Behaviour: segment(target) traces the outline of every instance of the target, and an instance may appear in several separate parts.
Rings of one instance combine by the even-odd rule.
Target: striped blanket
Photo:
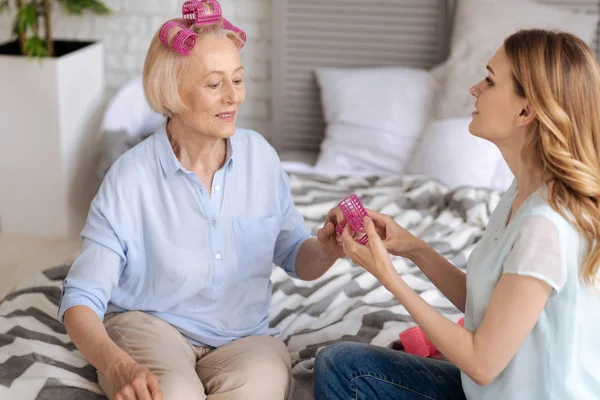
[[[291,397],[297,399],[311,398],[310,363],[319,349],[328,344],[342,340],[358,341],[387,347],[398,338],[398,333],[414,323],[404,307],[368,273],[345,259],[341,259],[319,280],[306,282],[290,278],[279,267],[272,270],[273,294],[270,315],[271,326],[277,327],[291,353],[294,367]],[[400,224],[429,243],[458,267],[464,268],[468,256],[481,236],[491,213],[499,201],[501,193],[484,189],[466,188],[451,190],[438,182],[420,177],[388,178],[327,177],[312,175],[291,174],[291,187],[296,204],[310,230],[315,233],[325,220],[328,210],[349,194],[356,193],[367,207],[390,215]],[[97,383],[95,371],[75,348],[62,326],[55,318],[64,278],[69,265],[52,267],[24,281],[0,303],[0,399],[31,400],[37,399],[90,400],[105,399]],[[457,321],[462,315],[428,280],[416,267],[406,260],[396,257],[392,259],[396,270],[421,297],[450,319]]]

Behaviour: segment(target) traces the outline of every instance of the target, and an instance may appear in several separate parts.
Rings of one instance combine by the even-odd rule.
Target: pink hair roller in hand
[[[342,200],[338,205],[339,208],[353,232],[357,233],[364,232],[364,227],[363,223],[364,217],[368,216],[367,212],[356,194],[353,194]],[[368,243],[368,238],[365,233],[361,238],[357,240],[360,244],[365,245]],[[336,229],[340,236],[343,232],[344,227],[337,224]]]
[[[186,27],[181,25],[175,21],[170,21],[163,25],[159,34],[159,38],[163,44],[188,57],[190,51],[194,48],[198,35]],[[169,42],[169,38],[173,29],[179,29],[180,31],[175,34]]]
[[[414,326],[402,332],[399,336],[405,352],[411,354],[424,357],[433,357],[439,354],[439,350],[432,344],[420,327]],[[464,318],[461,318],[458,322],[459,325],[464,326]]]

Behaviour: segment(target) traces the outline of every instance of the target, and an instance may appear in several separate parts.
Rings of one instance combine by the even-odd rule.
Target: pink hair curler
[[[190,25],[202,25],[215,23],[221,20],[222,16],[222,10],[220,4],[215,0],[189,0],[184,3],[182,7],[182,14],[184,21]],[[213,8],[213,12],[207,12],[202,3],[210,4]]]
[[[342,200],[338,205],[347,222],[352,230],[356,233],[364,232],[363,218],[369,216],[357,195],[353,194]],[[360,244],[365,245],[368,243],[368,238],[365,233],[361,238],[357,240]],[[336,229],[340,236],[343,232],[344,227],[337,224]]]
[[[159,34],[159,38],[163,44],[180,53],[185,56],[188,56],[195,45],[198,35],[188,28],[181,25],[175,21],[169,21],[163,25]],[[173,29],[180,29],[180,31],[175,34],[169,42],[169,37]]]
[[[229,21],[224,18],[223,19],[223,28],[231,31],[239,35],[242,42],[240,49],[245,45],[247,38],[246,34],[244,31],[230,23]]]
[[[440,353],[439,351],[427,337],[420,327],[416,326],[404,330],[406,331],[401,332],[399,336],[405,352],[411,354],[424,357],[433,357]],[[458,322],[459,325],[464,326],[464,318],[461,318]]]
[[[240,50],[246,43],[246,33],[222,17],[222,8],[217,0],[187,0],[182,7],[182,18],[187,26],[183,26],[175,21],[170,21],[164,24],[159,34],[161,42],[172,49],[186,56],[188,56],[195,45],[198,35],[191,28],[202,25],[216,24],[221,22],[224,29],[229,30],[239,35],[242,43],[237,45]],[[177,33],[169,43],[169,39],[170,31],[176,27],[181,28],[181,32]],[[212,12],[205,10],[204,3],[212,6]]]

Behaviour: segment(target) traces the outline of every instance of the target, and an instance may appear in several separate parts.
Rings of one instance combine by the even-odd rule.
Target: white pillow
[[[434,83],[428,71],[424,70],[400,67],[377,67],[379,68],[353,69],[324,68],[316,70],[317,81],[320,87],[322,107],[327,125],[324,139],[316,166],[317,169],[335,174],[355,173],[359,174],[396,175],[401,174],[429,115],[434,88]]]
[[[166,120],[164,116],[153,111],[148,104],[143,89],[143,80],[141,76],[138,76],[121,87],[111,100],[104,115],[102,125],[102,130],[106,132],[126,132],[129,137],[137,138],[141,135],[145,135],[150,134],[157,130]]]
[[[579,13],[570,10],[523,0],[457,0],[457,7],[455,16],[449,58],[431,72],[439,84],[439,91],[435,107],[435,115],[437,119],[470,115],[473,110],[474,100],[468,89],[487,75],[485,68],[489,60],[501,45],[506,37],[521,29],[535,28],[556,29],[573,33],[591,45],[595,36],[598,22],[598,15]]]
[[[504,161],[498,148],[490,142],[472,135],[468,128],[472,117],[462,117],[433,121],[428,125],[415,149],[406,169],[406,174],[424,175],[438,180],[453,188],[465,186],[492,188],[504,190],[509,187],[503,187],[508,178],[512,183],[512,177],[506,175],[506,169],[501,168]]]

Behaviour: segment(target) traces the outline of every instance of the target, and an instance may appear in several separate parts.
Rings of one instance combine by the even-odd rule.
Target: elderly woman
[[[92,204],[83,234],[83,247],[64,282],[64,290],[58,314],[72,340],[88,361],[97,368],[99,384],[110,399],[262,399],[284,399],[289,383],[290,357],[286,348],[269,327],[270,277],[273,262],[292,276],[307,280],[319,277],[343,254],[330,227],[320,231],[318,240],[309,236],[291,198],[289,182],[272,147],[256,132],[235,128],[238,111],[245,98],[244,73],[239,54],[246,35],[222,18],[219,4],[213,0],[187,2],[184,6],[184,18],[168,22],[159,30],[149,47],[144,70],[144,89],[151,108],[168,116],[167,125],[120,158],[109,170]]]

